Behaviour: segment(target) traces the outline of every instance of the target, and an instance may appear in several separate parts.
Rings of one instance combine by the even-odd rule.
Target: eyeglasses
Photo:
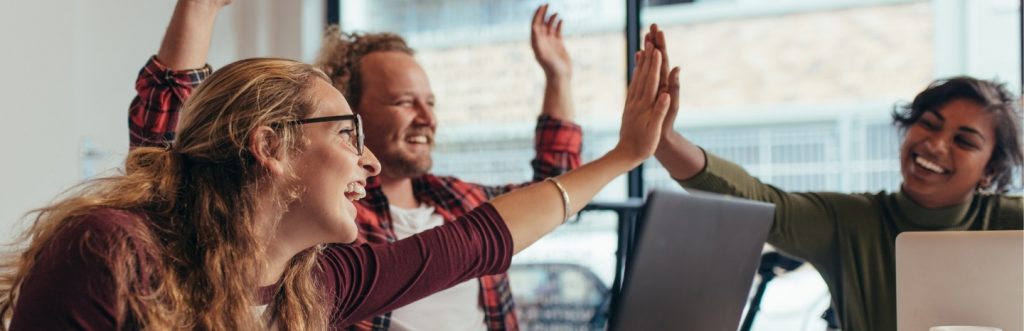
[[[361,156],[364,150],[364,136],[360,115],[340,115],[338,116],[331,116],[308,118],[288,121],[287,125],[300,125],[305,124],[327,122],[347,120],[353,120],[355,127],[354,134],[350,135],[349,143],[356,148],[357,154]],[[352,131],[352,129],[344,129],[341,131]]]

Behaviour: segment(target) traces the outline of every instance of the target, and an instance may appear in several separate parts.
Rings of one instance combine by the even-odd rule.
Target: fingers
[[[681,69],[677,66],[672,69],[668,77],[668,82],[670,92],[674,89],[677,93],[680,86],[679,77]]]
[[[535,11],[532,20],[532,32],[534,36],[538,35],[545,36],[554,36],[560,38],[564,20],[558,18],[558,13],[554,13],[549,16],[547,15],[549,7],[549,4],[545,4],[538,7]]]
[[[546,4],[538,7],[535,11],[532,21],[532,25],[535,29],[540,27],[543,23],[543,19],[546,15],[548,5]]]
[[[659,51],[653,47],[653,44],[647,44],[645,58],[640,74],[642,78],[639,82],[643,83],[642,89],[643,93],[642,97],[648,102],[653,103],[656,98],[659,86],[660,77],[658,76],[660,73],[661,59]]]
[[[642,61],[644,52],[643,50],[634,53],[634,67],[632,73],[633,80],[629,84],[627,88],[627,105],[632,101],[630,100],[635,100],[639,84],[637,78],[640,71],[640,65]]]
[[[650,105],[653,100],[651,91],[649,89],[649,82],[651,77],[651,73],[649,69],[652,62],[651,55],[654,50],[650,47],[646,47],[641,52],[640,61],[637,62],[637,72],[634,76],[633,81],[636,85],[634,96],[636,99],[644,105]]]
[[[668,93],[659,93],[657,100],[652,110],[653,114],[650,115],[653,122],[651,126],[652,130],[656,130],[655,136],[660,136],[663,129],[664,131],[667,124],[670,129],[673,123],[666,123],[671,117],[668,116],[671,109],[670,105],[672,101]]]
[[[661,77],[663,81],[663,84],[666,84],[665,80],[669,78],[669,72],[670,68],[668,55],[666,50],[666,46],[665,39],[663,31],[658,31],[658,32],[654,39],[656,40],[655,44],[657,48],[661,54],[662,58],[661,69]]]
[[[672,100],[671,96],[667,93],[659,93],[658,98],[656,104],[654,108],[655,118],[659,124],[663,121],[666,115],[669,111]]]
[[[672,69],[672,73],[669,74],[669,81],[667,84],[669,87],[669,110],[665,117],[663,132],[671,132],[676,124],[676,117],[679,113],[679,67],[677,67]]]
[[[668,79],[668,92],[672,99],[672,104],[671,106],[675,109],[677,109],[679,104],[680,82],[679,81],[680,71],[680,67],[676,67],[671,70]]]
[[[644,36],[644,43],[645,47],[649,47],[657,49],[661,53],[661,57],[659,90],[663,91],[667,91],[667,84],[670,67],[669,65],[668,58],[665,48],[665,40],[664,33],[657,24],[651,24],[649,27],[649,31]],[[645,46],[649,44],[652,46]]]
[[[633,79],[627,91],[627,99],[639,104],[643,109],[649,107],[654,103],[659,91],[660,71],[661,60],[659,51],[653,48],[652,44],[647,44],[644,50],[637,52],[636,57],[636,65],[634,71]]]
[[[556,21],[558,16],[558,13],[554,13],[549,17],[545,23],[545,27],[547,28],[547,32],[550,32]]]

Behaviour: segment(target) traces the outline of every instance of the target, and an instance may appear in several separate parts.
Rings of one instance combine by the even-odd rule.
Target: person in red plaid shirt
[[[367,188],[367,197],[360,202],[358,221],[363,239],[370,242],[391,242],[455,219],[493,197],[517,188],[523,184],[487,186],[466,182],[454,177],[435,176],[429,173],[432,162],[431,154],[437,122],[433,109],[434,95],[425,72],[415,59],[412,50],[401,37],[390,33],[346,34],[334,26],[329,28],[316,64],[331,77],[335,85],[346,97],[355,112],[363,118],[368,135],[366,143],[376,154],[382,165],[382,172]],[[579,167],[582,135],[579,125],[569,122],[574,119],[570,83],[572,71],[571,61],[561,38],[562,22],[554,15],[547,15],[547,4],[535,10],[531,26],[531,43],[535,57],[545,73],[547,81],[541,115],[536,128],[534,171],[533,182]],[[396,331],[433,330],[518,330],[517,322],[507,276],[502,274],[467,282],[356,326],[355,330]]]
[[[581,128],[570,121],[575,117],[571,101],[571,61],[561,39],[562,22],[554,15],[548,16],[546,4],[537,9],[532,20],[531,44],[536,58],[544,70],[547,81],[541,115],[538,120],[535,143],[536,157],[531,163],[534,173],[533,182],[488,187],[454,178],[429,174],[436,121],[433,111],[434,97],[425,73],[413,56],[413,52],[399,36],[386,34],[343,35],[336,27],[329,29],[317,65],[331,77],[334,84],[346,97],[355,113],[361,116],[367,132],[366,146],[375,152],[382,165],[381,175],[371,179],[367,187],[367,197],[357,203],[360,240],[367,242],[392,242],[456,219],[493,197],[534,182],[558,175],[579,166],[582,140]],[[173,140],[178,110],[193,90],[211,71],[205,60],[216,12],[230,1],[216,2],[212,5],[174,14],[159,53],[141,70],[136,86],[139,96],[132,102],[129,124],[133,146],[160,146]],[[353,330],[518,330],[507,274],[499,274],[464,283],[390,313],[356,324]]]

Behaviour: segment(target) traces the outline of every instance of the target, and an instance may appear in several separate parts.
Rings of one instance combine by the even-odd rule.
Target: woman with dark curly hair
[[[783,251],[811,263],[820,273],[829,287],[843,330],[896,330],[896,312],[894,250],[896,236],[905,231],[984,230],[1018,230],[1024,227],[1021,197],[1004,195],[1022,161],[1020,129],[1021,114],[1017,99],[1000,84],[968,77],[956,77],[936,81],[915,97],[914,101],[894,113],[893,117],[904,137],[899,151],[903,181],[900,192],[852,194],[828,192],[787,192],[754,178],[739,166],[693,144],[672,127],[678,108],[678,72],[665,73],[673,98],[655,157],[683,187],[731,195],[776,204],[776,214],[768,242]],[[665,42],[660,33],[654,33],[654,41],[664,52]]]

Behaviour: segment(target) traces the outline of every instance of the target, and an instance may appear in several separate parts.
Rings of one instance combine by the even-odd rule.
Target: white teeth
[[[934,163],[927,160],[920,156],[919,156],[914,159],[915,163],[924,168],[930,171],[941,174],[947,172],[942,167]]]
[[[356,201],[361,199],[366,196],[366,192],[363,186],[356,183],[349,183],[345,192],[345,195],[352,201]]]
[[[425,144],[429,142],[429,141],[428,137],[424,135],[417,135],[413,136],[411,136],[407,137],[406,141],[412,143]]]

